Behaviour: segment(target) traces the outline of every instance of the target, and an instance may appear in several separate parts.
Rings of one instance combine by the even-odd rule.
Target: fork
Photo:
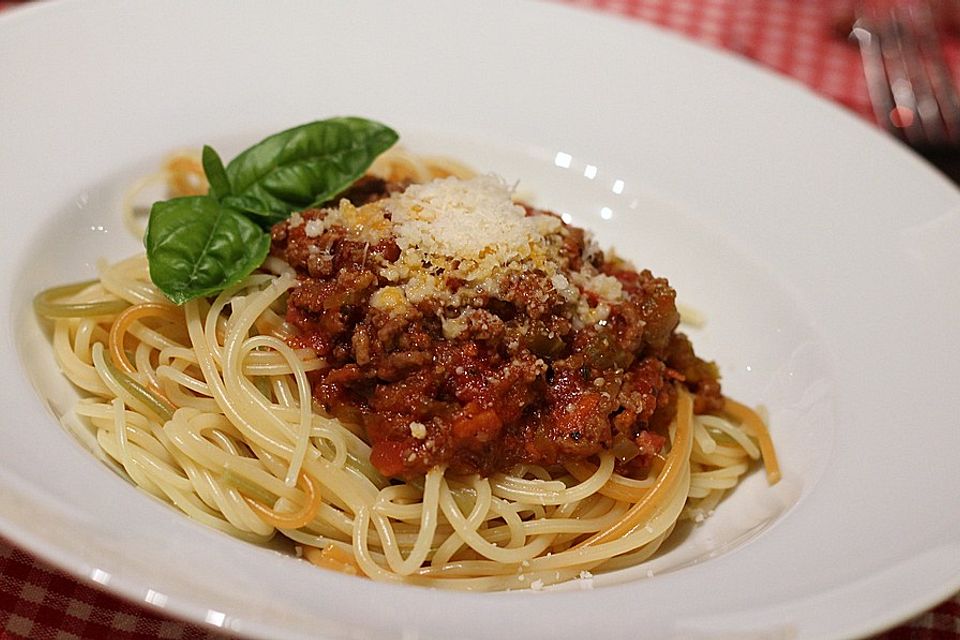
[[[881,8],[878,4],[864,3],[860,5],[851,35],[859,44],[869,96],[877,121],[891,133],[921,153],[956,181],[960,183],[960,96],[944,56],[933,11],[927,2],[895,3]]]

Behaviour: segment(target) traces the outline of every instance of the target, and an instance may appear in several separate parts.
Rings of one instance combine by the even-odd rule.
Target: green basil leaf
[[[262,228],[268,231],[275,223],[283,221],[287,219],[289,213],[283,212],[277,212],[272,209],[265,203],[253,196],[245,195],[227,195],[221,199],[221,203],[243,213]]]
[[[270,236],[242,214],[209,196],[192,196],[155,203],[152,207],[145,239],[151,279],[174,303],[181,304],[193,298],[213,294],[241,280],[259,266],[266,257],[270,246]]]
[[[239,281],[259,266],[267,256],[270,245],[270,227],[295,211],[324,203],[351,185],[381,153],[394,144],[398,137],[393,130],[379,123],[356,117],[344,117],[309,123],[269,137],[243,152],[225,167],[216,151],[208,146],[204,147],[202,159],[210,190],[207,196],[179,198],[153,204],[145,240],[152,281],[178,305],[195,297],[214,294]]]
[[[214,198],[219,200],[230,194],[232,191],[229,179],[221,159],[217,152],[208,145],[204,145],[202,153],[202,163],[209,185],[209,195]]]
[[[252,196],[274,212],[287,214],[323,203],[342,191],[360,177],[378,155],[392,146],[398,138],[397,133],[383,124],[357,117],[341,117],[306,124],[282,132],[269,137],[240,154],[227,165],[226,172],[235,195]]]

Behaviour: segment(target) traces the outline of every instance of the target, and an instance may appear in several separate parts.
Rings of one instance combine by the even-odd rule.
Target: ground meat
[[[337,202],[342,198],[349,200],[353,205],[358,206],[379,200],[393,192],[401,191],[405,185],[390,182],[371,175],[366,175],[356,181],[352,185],[325,204],[331,204]]]
[[[687,336],[681,333],[673,333],[666,351],[665,361],[667,365],[682,375],[686,384],[694,394],[694,412],[699,413],[704,413],[721,410],[723,406],[723,398],[719,382],[719,371],[714,363],[705,361],[696,356],[692,345]]]
[[[311,237],[304,232],[305,221],[323,219],[323,210],[301,212],[299,221],[282,223],[273,228],[272,254],[289,262],[300,278],[288,299],[287,320],[300,329],[293,346],[313,348],[328,366],[310,374],[315,398],[334,417],[363,425],[372,446],[371,462],[386,477],[417,476],[440,464],[460,473],[494,474],[521,463],[551,466],[613,450],[619,472],[643,478],[667,442],[667,429],[676,411],[677,385],[684,385],[694,394],[697,412],[717,410],[723,402],[715,366],[696,357],[686,337],[675,331],[679,321],[674,292],[667,281],[589,248],[583,231],[570,227],[560,251],[572,271],[587,263],[620,282],[623,294],[603,320],[587,325],[577,321],[572,303],[561,295],[542,271],[514,274],[498,284],[499,293],[476,300],[471,311],[449,310],[430,299],[396,312],[370,306],[371,294],[391,283],[370,266],[372,255],[382,264],[396,262],[401,253],[390,235],[372,244],[351,239],[343,227],[332,226]],[[341,195],[358,206],[384,196],[395,188],[377,179],[365,179]],[[454,337],[444,334],[444,324],[456,320],[458,331]],[[463,283],[451,278],[446,285],[453,292]]]

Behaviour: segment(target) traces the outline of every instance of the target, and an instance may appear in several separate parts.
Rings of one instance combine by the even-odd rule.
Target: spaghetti
[[[286,319],[288,297],[299,281],[291,266],[276,257],[268,258],[261,270],[211,299],[193,299],[178,308],[152,285],[144,256],[100,265],[97,281],[50,290],[37,297],[37,312],[53,321],[53,349],[66,377],[85,394],[74,410],[90,427],[98,445],[135,485],[205,524],[242,539],[262,543],[279,534],[291,540],[307,560],[324,567],[381,581],[470,590],[537,588],[585,575],[635,565],[654,554],[679,521],[700,519],[762,456],[771,484],[780,474],[766,427],[753,411],[731,400],[712,413],[694,414],[695,397],[677,382],[675,415],[666,430],[667,443],[642,480],[623,473],[615,451],[548,464],[521,463],[485,476],[438,464],[421,474],[390,480],[371,463],[371,444],[362,426],[331,418],[314,400],[310,380],[332,366],[313,349],[291,347],[300,330]],[[464,167],[392,152],[373,167],[391,181],[422,182],[437,176],[468,176]]]

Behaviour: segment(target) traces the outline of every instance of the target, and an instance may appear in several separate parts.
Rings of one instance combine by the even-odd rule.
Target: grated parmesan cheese
[[[588,571],[581,571],[579,575],[578,585],[581,590],[590,590],[594,588],[593,579],[594,577],[592,573]]]
[[[614,277],[603,274],[599,274],[587,279],[583,288],[596,294],[603,300],[615,302],[623,298],[623,291],[621,282]]]
[[[318,237],[324,232],[325,228],[324,220],[316,219],[307,220],[304,228],[306,237]]]
[[[463,314],[455,318],[441,318],[443,335],[447,339],[455,339],[468,328],[468,324]]]
[[[377,290],[371,295],[369,303],[371,307],[382,310],[397,310],[407,305],[407,300],[404,291],[401,287],[393,286],[388,286]]]
[[[513,202],[510,190],[500,178],[490,175],[466,180],[448,178],[421,185],[414,185],[382,202],[389,215],[401,257],[396,263],[385,266],[381,273],[385,279],[402,284],[408,300],[414,304],[427,299],[439,300],[449,307],[468,306],[469,300],[479,295],[498,295],[501,282],[505,275],[536,269],[553,275],[561,269],[558,247],[562,246],[564,227],[556,218],[543,214],[527,216],[525,208]],[[463,283],[456,293],[450,292],[445,284],[450,277]]]
[[[423,440],[427,435],[427,431],[426,427],[423,423],[417,422],[411,422],[409,426],[411,433],[416,439]]]
[[[611,306],[623,300],[622,286],[616,278],[599,273],[589,260],[583,260],[579,271],[571,273],[565,247],[568,230],[558,217],[541,213],[528,214],[526,209],[513,201],[511,188],[498,176],[488,175],[465,179],[451,177],[411,186],[384,199],[358,207],[343,199],[336,207],[326,208],[320,218],[301,221],[307,237],[316,237],[335,226],[345,229],[349,237],[372,245],[391,236],[400,250],[400,258],[390,262],[377,253],[372,259],[380,277],[392,284],[376,291],[369,301],[372,307],[398,316],[424,302],[434,302],[448,311],[441,317],[445,337],[453,339],[469,327],[470,315],[456,310],[469,310],[477,299],[502,296],[508,291],[501,291],[516,275],[535,273],[575,310],[574,323],[582,327],[607,320]]]
[[[445,258],[455,257],[480,261],[491,254],[501,265],[513,258],[530,256],[532,243],[542,240],[543,236],[533,221],[527,219],[525,209],[513,202],[509,192],[502,180],[493,176],[481,176],[470,180],[448,178],[421,185],[413,185],[393,199],[389,206],[397,227],[398,242],[402,249],[415,247],[426,256]]]

